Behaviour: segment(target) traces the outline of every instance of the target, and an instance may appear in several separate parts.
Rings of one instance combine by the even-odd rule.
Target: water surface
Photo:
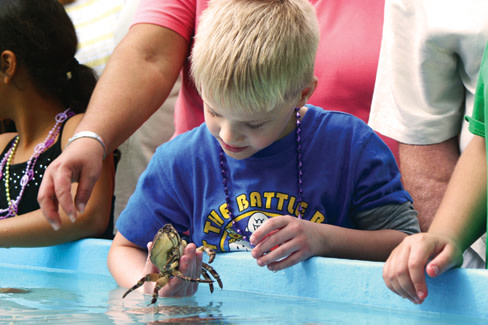
[[[207,285],[201,285],[195,296],[186,298],[159,298],[155,305],[149,305],[152,296],[133,292],[124,299],[121,298],[125,290],[117,287],[111,276],[83,274],[68,271],[37,268],[23,268],[0,265],[0,288],[14,288],[13,293],[0,293],[0,323],[18,323],[81,324],[156,324],[160,323],[239,324],[369,324],[484,324],[487,320],[427,312],[416,313],[392,310],[387,308],[378,308],[349,304],[342,304],[315,299],[270,295],[242,291],[225,290],[216,289],[211,295]]]

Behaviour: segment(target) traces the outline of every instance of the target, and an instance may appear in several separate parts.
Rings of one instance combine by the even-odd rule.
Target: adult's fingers
[[[76,209],[79,213],[83,213],[87,203],[90,197],[94,187],[100,176],[102,170],[103,160],[95,160],[89,164],[82,165],[81,173],[79,179],[73,179],[73,181],[78,181],[78,185],[75,200]]]
[[[38,194],[38,201],[43,213],[46,218],[57,231],[61,226],[61,219],[59,213],[59,207],[60,205],[69,216],[73,216],[74,210],[71,194],[71,175],[63,174],[66,176],[62,176],[62,171],[58,171],[54,161],[45,171]]]
[[[50,164],[45,173],[38,194],[38,200],[41,208],[47,220],[52,224],[54,229],[61,227],[61,220],[59,214],[59,207],[69,216],[72,221],[76,221],[77,212],[83,212],[93,189],[101,173],[103,161],[102,161],[99,148],[96,143],[90,146],[90,142],[87,143],[80,139],[71,144],[61,155]],[[78,182],[77,192],[75,198],[75,205],[73,202],[73,197],[71,191],[71,183]]]

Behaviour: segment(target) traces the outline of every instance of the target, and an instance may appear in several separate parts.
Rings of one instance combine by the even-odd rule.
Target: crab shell
[[[178,260],[183,254],[184,249],[186,246],[187,242],[181,239],[178,233],[171,224],[167,224],[158,231],[153,240],[152,248],[150,252],[150,259],[153,264],[158,268],[162,269],[168,266],[168,262],[171,263],[176,260]]]

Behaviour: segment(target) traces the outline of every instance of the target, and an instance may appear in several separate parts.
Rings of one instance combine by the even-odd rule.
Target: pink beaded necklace
[[[302,219],[303,212],[302,201],[302,195],[303,191],[302,186],[302,169],[301,140],[301,122],[300,107],[295,108],[296,116],[296,130],[297,152],[298,185],[298,198],[297,202],[298,216],[299,219]],[[225,167],[226,159],[222,147],[220,147],[220,155],[219,153],[221,172],[223,179],[224,190],[228,213],[232,223],[232,228],[240,235],[242,235],[242,232],[237,223],[234,216],[230,198],[229,194],[228,181],[226,172]],[[247,236],[243,235],[243,240],[247,240]]]
[[[35,164],[39,156],[48,148],[53,144],[60,131],[61,125],[65,120],[74,115],[74,114],[69,108],[63,112],[56,115],[55,120],[55,125],[50,131],[44,142],[37,144],[32,155],[27,162],[26,168],[23,176],[20,181],[21,189],[15,200],[11,199],[10,194],[9,177],[10,179],[10,165],[16,151],[19,140],[19,136],[16,136],[16,138],[9,150],[8,150],[0,163],[0,180],[5,174],[4,181],[6,193],[6,197],[8,204],[8,208],[4,209],[0,209],[0,220],[15,216],[17,215],[20,201],[27,185],[34,176],[34,170]]]

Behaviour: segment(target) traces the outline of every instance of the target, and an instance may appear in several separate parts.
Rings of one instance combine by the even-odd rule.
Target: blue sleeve
[[[117,221],[116,225],[119,232],[128,240],[146,249],[147,243],[152,240],[157,231],[167,223],[172,223],[179,232],[186,231],[189,227],[188,218],[184,218],[190,213],[185,209],[189,206],[185,199],[185,191],[178,179],[177,174],[175,170],[176,166],[173,159],[166,158],[171,156],[171,151],[165,150],[166,148],[160,147],[153,156],[148,166],[139,179],[134,193],[130,198],[126,207],[121,214]]]
[[[409,194],[403,187],[401,180],[401,175],[393,155],[387,146],[375,133],[371,131],[370,135],[357,157],[358,158],[355,178],[357,183],[353,199],[353,203],[357,211],[350,211],[354,214],[367,210],[373,209],[386,204],[401,204],[408,201],[413,201]]]

